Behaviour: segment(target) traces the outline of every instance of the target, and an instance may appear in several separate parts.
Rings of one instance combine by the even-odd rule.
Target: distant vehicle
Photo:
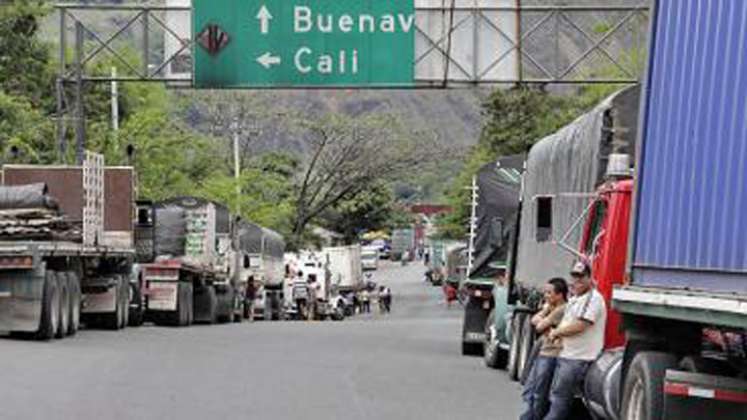
[[[361,251],[361,264],[363,270],[377,270],[380,257],[380,253],[378,247],[374,246],[364,246]]]
[[[391,259],[395,261],[399,261],[404,258],[411,258],[413,255],[412,249],[413,251],[415,244],[414,230],[410,228],[405,229],[396,229],[392,231],[391,250]]]
[[[350,246],[327,247],[323,248],[321,252],[324,257],[330,262],[328,267],[331,274],[331,284],[340,293],[351,291],[359,291],[363,286],[363,277],[361,263],[361,249],[360,245],[348,245]]]

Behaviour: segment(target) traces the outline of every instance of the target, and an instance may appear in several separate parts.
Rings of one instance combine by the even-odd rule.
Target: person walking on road
[[[362,308],[362,313],[370,313],[370,295],[368,290],[364,289],[361,293],[361,299],[360,297]]]
[[[575,393],[582,384],[589,366],[603,350],[607,310],[603,297],[594,287],[589,266],[584,262],[578,261],[571,270],[571,289],[574,296],[569,300],[562,320],[559,326],[551,330],[548,336],[551,341],[561,340],[562,348],[558,357],[550,392],[550,408],[545,420],[567,420]]]
[[[381,313],[390,313],[391,309],[391,291],[388,287],[384,286],[380,286],[379,292],[379,296]]]
[[[565,280],[561,278],[551,278],[544,287],[544,304],[542,310],[532,317],[531,322],[537,332],[541,336],[535,345],[539,347],[539,353],[533,363],[527,376],[522,395],[526,408],[519,420],[541,420],[547,412],[549,407],[549,393],[558,356],[562,348],[558,340],[554,341],[550,340],[548,336],[551,328],[557,327],[563,318],[568,294],[568,287]]]
[[[249,319],[250,323],[254,321],[254,304],[256,297],[256,286],[254,276],[250,275],[247,280],[245,295],[244,317]]]

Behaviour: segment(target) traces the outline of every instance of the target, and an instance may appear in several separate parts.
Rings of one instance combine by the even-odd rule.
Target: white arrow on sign
[[[279,65],[281,62],[281,57],[277,56],[273,56],[270,52],[267,52],[257,58],[256,61],[266,69],[270,69],[274,65]]]
[[[256,17],[260,21],[261,33],[266,35],[269,31],[270,21],[273,17],[265,5],[262,5]]]

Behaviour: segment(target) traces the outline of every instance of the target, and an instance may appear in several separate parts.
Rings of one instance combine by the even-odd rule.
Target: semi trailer
[[[139,220],[141,230],[152,232],[143,236],[138,248],[153,251],[139,266],[143,282],[145,319],[158,325],[187,326],[195,322],[210,323],[236,321],[242,320],[246,280],[239,275],[248,265],[248,260],[238,250],[234,223],[227,208],[210,201],[194,197],[177,197],[152,204],[150,208],[138,208],[138,216],[150,215],[150,230],[147,226],[147,220]]]
[[[129,167],[105,167],[102,156],[87,152],[82,166],[4,165],[0,192],[0,327],[0,331],[33,336],[39,339],[61,338],[76,333],[81,324],[112,329],[124,328],[130,320],[137,324],[137,314],[129,318],[129,299],[136,298],[130,290],[135,257],[133,220],[135,188],[133,168]]]
[[[460,284],[460,295],[464,297],[464,313],[462,330],[461,349],[463,355],[481,355],[484,350],[486,324],[493,306],[493,289],[496,284],[505,284],[506,274],[506,264],[509,248],[510,226],[516,215],[518,208],[522,169],[524,162],[524,155],[512,155],[503,157],[482,167],[474,178],[472,188],[472,210],[469,239],[466,258],[466,277]]]
[[[276,232],[247,221],[240,221],[238,227],[238,239],[240,252],[244,254],[248,266],[238,281],[244,285],[250,276],[254,281],[256,289],[254,305],[255,316],[268,320],[279,320],[283,318],[285,268],[284,261],[285,243],[283,237]]]

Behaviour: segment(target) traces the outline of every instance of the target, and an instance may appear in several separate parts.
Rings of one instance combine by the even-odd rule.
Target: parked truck
[[[321,252],[324,258],[328,260],[329,264],[329,270],[331,274],[331,286],[341,293],[357,292],[364,286],[361,262],[361,249],[360,245],[347,245],[349,246],[327,247],[323,248]]]
[[[747,253],[747,223],[744,219],[747,206],[744,181],[747,177],[747,118],[747,74],[742,46],[747,44],[747,3],[727,1],[658,0],[654,5],[649,67],[644,87],[635,184],[625,181],[609,186],[595,203],[586,227],[584,252],[593,257],[596,276],[609,277],[608,283],[621,284],[613,290],[603,290],[615,310],[608,329],[607,350],[589,372],[585,395],[587,404],[598,417],[613,419],[679,419],[698,416],[729,420],[747,418]],[[618,326],[624,331],[623,346],[615,350],[617,337],[611,335]]]
[[[636,130],[639,89],[632,87],[613,94],[592,110],[557,132],[541,140],[532,147],[527,156],[522,175],[517,217],[512,224],[509,246],[506,282],[493,285],[491,312],[485,325],[484,356],[487,367],[507,368],[510,377],[517,380],[523,372],[530,354],[534,336],[530,321],[531,315],[540,308],[542,296],[542,287],[552,277],[567,278],[574,259],[578,258],[577,245],[581,240],[580,220],[598,186],[604,183],[608,160],[615,153],[632,154]]]
[[[409,228],[403,229],[396,229],[392,231],[391,244],[391,259],[394,261],[398,261],[413,257],[413,252],[415,245],[414,229]]]
[[[255,314],[266,320],[279,320],[283,318],[284,289],[284,280],[285,274],[284,261],[285,243],[283,237],[276,232],[253,223],[242,221],[238,227],[238,233],[239,249],[247,259],[248,266],[239,281],[245,284],[250,275],[254,280],[256,288],[254,307]]]
[[[129,322],[128,299],[135,255],[133,222],[135,189],[133,168],[127,167],[104,167],[103,157],[88,152],[83,166],[7,165],[3,167],[2,186],[0,190],[0,325],[0,331],[30,335],[40,339],[59,338],[75,334],[82,322],[88,325],[120,330]]]
[[[187,326],[195,322],[209,323],[238,321],[242,319],[246,279],[240,275],[240,270],[248,268],[249,259],[238,251],[235,227],[228,209],[214,202],[194,197],[175,197],[138,210],[139,215],[151,214],[150,227],[146,224],[147,220],[139,220],[142,230],[152,232],[143,236],[139,248],[153,251],[140,266],[140,273],[143,282],[145,319],[160,325]]]
[[[460,283],[460,295],[464,297],[464,311],[461,346],[463,355],[482,355],[487,321],[493,305],[493,287],[498,283],[505,284],[506,261],[509,247],[510,225],[515,218],[518,207],[521,175],[524,159],[523,155],[504,156],[495,162],[483,166],[476,175],[472,187],[472,214],[466,260],[466,279]]]

